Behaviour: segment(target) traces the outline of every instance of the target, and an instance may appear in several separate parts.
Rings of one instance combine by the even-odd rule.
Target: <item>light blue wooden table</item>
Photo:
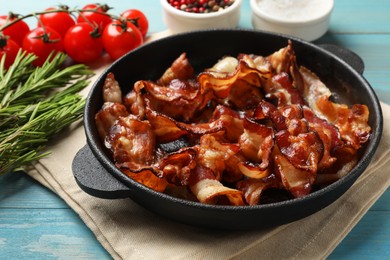
[[[23,173],[14,173],[0,177],[0,259],[50,259],[54,258],[67,259],[81,258],[86,259],[109,259],[110,255],[103,249],[91,232],[71,209],[57,196]],[[375,89],[380,99],[386,103],[390,103],[390,0],[335,0],[335,8],[333,13],[329,32],[317,42],[338,44],[352,50],[361,56],[365,62],[366,67],[364,75]],[[328,259],[390,259],[390,190],[387,190],[331,255]],[[145,12],[149,19],[151,33],[165,30],[158,0],[125,1],[105,2],[114,8],[111,12],[118,13],[126,9],[137,8]],[[47,0],[34,1],[28,0],[0,0],[0,14],[5,14],[10,10],[22,14],[38,11],[61,2],[55,0],[51,1]],[[244,0],[240,27],[251,28],[249,0]],[[61,1],[71,7],[81,7],[85,4],[98,1],[72,0],[73,1]],[[35,25],[35,20],[30,22]]]

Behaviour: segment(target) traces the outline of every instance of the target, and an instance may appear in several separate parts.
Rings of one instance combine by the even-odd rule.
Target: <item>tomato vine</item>
[[[20,49],[38,56],[38,60],[34,64],[40,67],[48,57],[51,52],[65,52],[75,63],[87,63],[95,61],[106,52],[113,60],[117,59],[126,53],[142,45],[148,31],[148,19],[142,11],[135,9],[124,10],[120,15],[115,15],[109,12],[112,8],[105,4],[89,4],[80,9],[76,8],[72,9],[65,5],[60,5],[56,7],[50,7],[44,10],[23,15],[17,15],[13,13],[0,16],[0,58],[5,59],[6,68],[8,68],[15,58],[14,51]],[[25,22],[29,17],[34,17],[38,20],[36,28],[31,30]],[[83,28],[84,33],[76,33],[76,28]],[[122,30],[116,30],[119,23],[121,26]],[[94,43],[88,46],[82,42]]]

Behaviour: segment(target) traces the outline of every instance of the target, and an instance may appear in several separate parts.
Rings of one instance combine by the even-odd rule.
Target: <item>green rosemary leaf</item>
[[[88,86],[90,77],[93,73],[85,65],[79,64],[66,67],[62,67],[67,55],[58,54],[54,56],[41,67],[34,68],[31,61],[35,60],[35,56],[20,51],[14,63],[8,70],[0,67],[0,175],[20,169],[34,161],[46,156],[50,153],[42,151],[52,137],[71,124],[82,117],[85,100],[78,92]]]

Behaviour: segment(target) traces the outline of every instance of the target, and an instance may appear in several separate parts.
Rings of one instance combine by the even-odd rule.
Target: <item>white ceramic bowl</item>
[[[256,29],[280,33],[297,37],[308,41],[312,41],[317,39],[324,35],[328,29],[330,17],[334,6],[334,0],[250,0],[250,4],[252,12],[252,26]]]
[[[207,29],[222,28],[235,28],[238,26],[240,17],[240,12],[242,0],[237,0],[230,6],[221,11],[214,12],[208,13],[193,13],[179,10],[170,5],[167,0],[160,0],[161,5],[163,10],[163,18],[165,23],[169,30],[173,33],[179,33],[183,32]]]

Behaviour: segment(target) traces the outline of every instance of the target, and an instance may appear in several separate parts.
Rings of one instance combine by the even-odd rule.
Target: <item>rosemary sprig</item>
[[[67,67],[62,66],[66,58],[66,54],[58,53],[41,67],[33,67],[32,63],[36,57],[21,51],[12,66],[6,71],[0,61],[0,175],[19,169],[24,166],[49,154],[43,151],[49,139],[82,116],[85,100],[78,92],[90,84],[88,80],[93,73],[83,64],[74,65]]]

